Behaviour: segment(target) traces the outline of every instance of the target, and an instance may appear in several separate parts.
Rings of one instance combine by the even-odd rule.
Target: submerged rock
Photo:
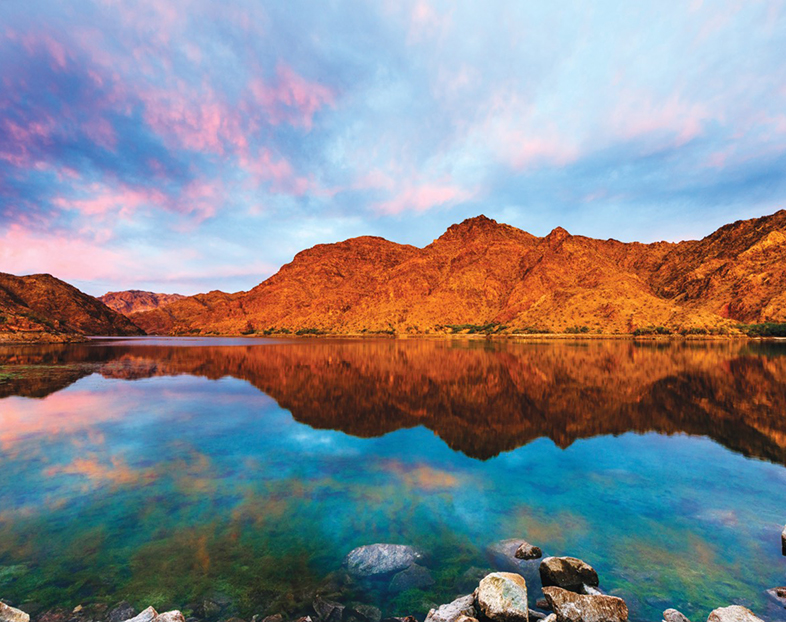
[[[764,622],[756,616],[753,612],[746,608],[738,605],[734,605],[715,609],[709,614],[707,622]]]
[[[429,570],[422,566],[414,563],[406,569],[397,573],[390,582],[389,589],[392,592],[399,592],[411,589],[422,588],[430,586],[434,584],[434,580]]]
[[[132,618],[137,615],[137,611],[131,604],[126,601],[122,601],[114,606],[109,612],[107,618],[107,622],[124,622],[124,621]]]
[[[378,544],[360,546],[353,550],[346,556],[345,563],[349,573],[357,577],[369,577],[393,573],[407,568],[417,561],[422,560],[423,555],[420,551],[409,545],[386,544]]]
[[[663,618],[664,622],[690,622],[688,618],[683,614],[677,610],[672,608],[668,608],[663,613]]]
[[[543,586],[554,586],[580,593],[585,593],[584,586],[597,587],[599,583],[597,572],[587,563],[577,558],[569,557],[547,557],[540,562],[539,571]]]
[[[786,587],[775,587],[777,588],[772,588],[766,591],[768,595],[786,609]]]
[[[382,619],[382,614],[380,609],[372,605],[360,603],[354,603],[346,609],[351,618],[355,618],[363,622],[380,622]]]
[[[539,559],[542,555],[542,550],[538,547],[524,541],[517,549],[514,554],[514,557],[518,559],[527,560]]]
[[[322,622],[341,622],[343,618],[345,607],[339,603],[327,600],[317,596],[313,602],[314,611]]]
[[[602,595],[588,595],[580,594],[555,586],[543,587],[543,591],[556,616],[558,622],[626,622],[628,618],[628,608],[624,601],[617,597]]]
[[[474,596],[470,594],[456,599],[450,603],[442,605],[439,608],[430,610],[426,618],[425,622],[458,622],[459,618],[463,616],[474,618],[478,615],[474,606]]]
[[[486,553],[489,560],[496,569],[501,570],[515,572],[521,572],[530,565],[524,558],[517,558],[516,554],[521,547],[528,544],[525,540],[519,539],[508,539],[493,543],[486,548]]]
[[[520,574],[500,572],[490,574],[480,582],[476,595],[477,606],[480,612],[494,622],[528,622],[528,602],[526,581]]]
[[[134,617],[124,622],[151,622],[158,616],[158,612],[151,606]]]
[[[25,612],[0,602],[0,622],[30,622],[30,616]]]
[[[786,527],[785,525],[781,534],[782,554],[782,555],[786,556]]]
[[[455,593],[469,592],[474,591],[479,583],[486,575],[491,574],[495,570],[488,568],[482,568],[473,566],[468,569],[458,578],[454,584]]]

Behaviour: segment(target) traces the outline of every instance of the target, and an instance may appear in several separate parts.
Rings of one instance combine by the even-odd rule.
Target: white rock
[[[528,605],[526,581],[521,575],[513,573],[498,572],[487,575],[480,583],[476,595],[477,606],[481,613],[494,622],[528,622]]]
[[[154,618],[154,622],[185,622],[185,619],[182,613],[178,610],[174,610],[160,614]]]
[[[29,622],[30,618],[29,614],[0,602],[0,622]]]
[[[751,611],[744,607],[736,605],[715,609],[708,615],[708,622],[764,622],[759,618]]]
[[[422,553],[413,547],[407,545],[387,544],[378,543],[359,547],[353,550],[346,556],[345,563],[350,574],[360,577],[367,577],[391,573],[403,570],[422,559]]]
[[[474,595],[468,595],[459,598],[447,604],[442,605],[437,609],[431,609],[428,614],[425,622],[458,622],[461,617],[466,617],[475,618],[477,614],[474,608]]]
[[[151,606],[150,606],[136,616],[130,619],[124,622],[152,622],[158,615],[157,611]]]

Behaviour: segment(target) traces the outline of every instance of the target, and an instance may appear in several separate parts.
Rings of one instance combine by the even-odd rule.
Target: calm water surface
[[[742,603],[770,620],[786,620],[786,611],[768,600],[764,589],[786,584],[786,560],[780,553],[780,532],[786,517],[786,346],[730,343],[657,346],[620,342],[517,344],[435,341],[394,341],[140,339],[45,347],[0,347],[0,597],[47,606],[130,600],[137,606],[186,607],[208,596],[228,600],[239,615],[304,609],[315,588],[345,600],[377,603],[387,615],[424,614],[431,605],[472,590],[481,571],[506,568],[507,562],[488,549],[501,539],[525,538],[554,555],[575,555],[595,565],[604,591],[627,599],[633,620],[659,620],[662,609],[673,606],[700,620],[715,606]],[[352,547],[376,542],[410,543],[426,551],[435,585],[392,594],[386,587],[348,584],[341,579],[341,560]],[[539,594],[534,563],[524,568],[533,601]]]

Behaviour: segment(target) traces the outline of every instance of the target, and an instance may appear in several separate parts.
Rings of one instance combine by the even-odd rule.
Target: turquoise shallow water
[[[0,598],[52,606],[128,599],[138,606],[182,607],[219,593],[241,615],[303,611],[316,588],[381,606],[386,615],[425,614],[429,606],[473,589],[472,569],[500,568],[506,563],[488,551],[496,541],[524,537],[551,554],[581,556],[599,571],[603,591],[625,597],[633,619],[655,620],[671,605],[699,620],[715,607],[739,602],[775,621],[786,617],[763,590],[786,583],[786,558],[781,556],[779,535],[786,518],[786,347],[732,344],[649,346],[626,342],[525,344],[421,341],[254,341],[242,340],[135,340],[69,346],[0,348]],[[434,586],[400,592],[338,582],[342,559],[352,547],[376,542],[410,543],[426,551]],[[531,580],[533,601],[540,587]]]

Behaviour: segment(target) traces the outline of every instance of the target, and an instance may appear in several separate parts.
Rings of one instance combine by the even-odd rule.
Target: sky
[[[252,288],[305,248],[361,235],[378,235],[402,243],[426,246],[453,223],[481,214],[543,236],[558,225],[575,234],[642,242],[701,238],[727,222],[772,213],[786,205],[786,0],[684,0],[566,2],[395,0],[344,1],[70,0],[0,0],[0,271],[21,274],[49,272],[96,296],[110,290],[137,289],[188,294],[217,289],[236,291]]]

